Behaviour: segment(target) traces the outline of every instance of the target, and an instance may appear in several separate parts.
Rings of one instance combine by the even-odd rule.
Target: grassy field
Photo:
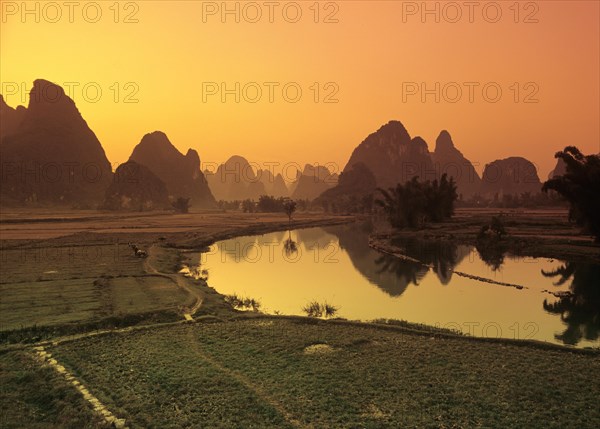
[[[124,214],[96,212],[60,212],[44,211],[33,214],[3,211],[0,221],[0,259],[2,266],[0,277],[0,336],[6,341],[2,332],[10,332],[10,342],[38,338],[48,338],[49,329],[42,329],[43,335],[39,336],[38,328],[57,327],[56,334],[72,333],[75,324],[86,324],[92,329],[114,326],[113,321],[120,319],[126,323],[130,315],[147,315],[154,320],[159,312],[161,320],[173,320],[174,313],[184,313],[185,308],[192,308],[199,299],[205,301],[200,313],[205,314],[222,310],[222,297],[216,295],[204,284],[175,276],[180,267],[181,254],[175,247],[203,247],[205,242],[245,232],[250,234],[275,229],[285,229],[290,225],[285,214],[256,214],[209,212],[176,215],[165,213]],[[315,214],[301,214],[294,222],[295,226],[344,221],[343,217],[333,218]],[[136,258],[128,245],[131,240],[145,250],[153,249],[150,259]],[[140,316],[129,320],[138,324],[144,317]],[[14,330],[23,330],[22,334],[12,335]],[[103,324],[97,322],[111,318],[109,322]]]
[[[136,257],[126,244],[86,246],[81,243],[76,246],[22,246],[18,248],[0,250],[3,268],[0,278],[0,331],[39,326],[49,326],[97,320],[108,317],[175,309],[181,306],[190,305],[193,300],[189,293],[182,289],[171,279],[147,273],[144,267],[145,260]],[[170,269],[173,263],[163,256],[156,262],[161,269]]]
[[[458,427],[506,428],[510,427],[593,428],[600,426],[600,410],[597,399],[600,394],[600,360],[598,356],[501,342],[490,342],[434,334],[418,335],[405,331],[327,322],[315,322],[304,319],[260,318],[226,322],[185,325],[84,339],[50,348],[54,356],[86,384],[95,395],[132,428],[239,427],[365,427],[370,428],[393,427],[445,428]]]
[[[176,275],[185,250],[198,250],[215,241],[242,235],[251,235],[289,228],[287,218],[283,214],[197,213],[174,215],[165,213],[127,214],[46,212],[30,215],[23,212],[3,213],[0,222],[0,336],[5,343],[57,340],[46,348],[119,418],[125,418],[130,428],[238,427],[243,428],[327,427],[504,428],[599,428],[600,362],[599,353],[561,350],[520,343],[485,341],[427,332],[416,335],[405,328],[383,329],[375,326],[294,318],[240,318],[207,283]],[[15,344],[0,348],[0,403],[2,428],[102,428],[102,422],[63,377],[34,358],[31,349]],[[600,249],[567,222],[565,211],[506,212],[504,218],[513,250],[525,255],[600,261]],[[460,209],[452,221],[408,234],[448,237],[467,242],[472,241],[482,225],[497,212]],[[291,228],[346,222],[352,218],[298,213]],[[149,259],[137,259],[126,245],[129,240],[152,252]],[[183,315],[199,302],[203,303],[194,317],[201,323],[163,324],[183,320]],[[138,330],[92,336],[87,332],[142,324]],[[84,337],[61,342],[59,336],[72,334]]]
[[[108,428],[104,421],[93,413],[91,406],[85,402],[82,396],[59,375],[49,367],[42,366],[35,360],[30,352],[19,351],[0,354],[0,426],[4,429],[42,429],[55,428],[78,429],[93,429]]]

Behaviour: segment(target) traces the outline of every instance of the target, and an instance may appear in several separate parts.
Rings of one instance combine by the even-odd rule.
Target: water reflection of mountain
[[[360,228],[354,225],[324,228],[325,231],[338,237],[340,247],[348,253],[354,266],[364,277],[390,295],[396,297],[401,295],[410,284],[418,285],[430,270],[426,266],[383,254],[372,249],[368,245],[369,229]],[[433,270],[444,285],[450,281],[452,274],[451,269],[469,253],[469,249],[464,246],[458,247],[452,243],[435,241],[423,242],[416,240],[396,241],[394,244],[402,248],[407,255],[433,266]]]
[[[555,335],[556,339],[566,344],[576,345],[583,339],[594,341],[598,340],[600,333],[600,265],[567,262],[566,264],[551,272],[541,272],[544,276],[557,278],[556,285],[562,285],[571,280],[570,295],[558,298],[554,303],[544,299],[543,308],[548,312],[560,315],[561,319],[568,325],[563,333]]]
[[[257,236],[257,244],[261,246],[270,245],[274,243],[280,243],[288,238],[288,231],[277,231],[259,236]]]
[[[321,228],[309,228],[305,229],[301,229],[295,231],[298,242],[303,244],[307,248],[311,249],[316,246],[320,250],[325,250],[335,241],[335,237],[327,233]]]
[[[471,251],[470,247],[466,246],[458,246],[453,242],[442,240],[426,240],[414,238],[397,238],[392,241],[393,245],[401,249],[403,254],[411,257],[431,266],[434,273],[435,273],[442,284],[447,285],[452,278],[453,270]]]

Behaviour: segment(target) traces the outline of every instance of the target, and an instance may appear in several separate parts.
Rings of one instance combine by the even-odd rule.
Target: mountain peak
[[[145,166],[165,184],[170,195],[175,198],[179,196],[190,197],[193,205],[198,206],[210,206],[214,203],[214,199],[209,189],[205,178],[200,169],[200,159],[198,153],[193,149],[189,149],[184,156],[171,142],[165,133],[161,131],[156,131],[144,135],[140,142],[134,149],[129,159]]]
[[[419,136],[415,136],[411,141],[411,145],[412,145],[421,149],[423,148],[428,149],[428,147],[427,143],[423,138]]]
[[[245,157],[237,155],[232,155],[225,163],[225,165],[232,165],[239,164],[243,166],[248,165],[249,163],[247,159]]]
[[[21,107],[15,110],[2,103],[2,129],[0,133],[2,162],[13,162],[19,165],[56,165],[58,169],[57,180],[23,180],[20,175],[7,177],[0,194],[2,198],[17,204],[30,203],[56,203],[63,204],[78,203],[95,204],[103,196],[105,189],[112,177],[112,169],[100,142],[76,108],[74,101],[68,97],[60,86],[39,78],[34,83],[29,95],[28,108]],[[86,176],[86,168],[81,168],[93,164],[96,174],[93,180]],[[76,166],[69,170],[59,169],[69,165]]]
[[[445,152],[455,149],[455,146],[452,140],[452,138],[449,132],[445,130],[442,130],[436,140],[436,144],[435,151],[436,153]]]
[[[389,122],[380,127],[374,135],[390,136],[394,136],[401,141],[405,141],[410,140],[410,136],[408,132],[404,126],[400,121],[396,120],[390,120]]]
[[[30,92],[29,97],[28,109],[34,114],[40,113],[56,115],[73,114],[79,114],[74,102],[70,97],[66,95],[62,87],[44,79],[36,79]]]
[[[145,134],[142,139],[140,143],[161,144],[167,143],[172,146],[172,144],[165,133],[157,130],[150,133]]]

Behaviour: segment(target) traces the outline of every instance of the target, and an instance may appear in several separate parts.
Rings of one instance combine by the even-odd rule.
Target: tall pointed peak
[[[42,113],[47,113],[55,115],[75,112],[79,114],[74,102],[65,92],[62,87],[49,81],[42,79],[38,79],[34,81],[33,86],[30,92],[28,108],[33,114]]]
[[[445,130],[442,130],[436,140],[436,144],[435,151],[437,152],[441,151],[445,151],[456,148],[455,147],[452,138],[449,132]]]

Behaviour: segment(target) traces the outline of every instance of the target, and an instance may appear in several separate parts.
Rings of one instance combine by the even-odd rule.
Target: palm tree
[[[553,190],[569,201],[570,207],[569,217],[595,236],[596,241],[600,241],[600,200],[598,196],[600,192],[600,155],[583,155],[575,146],[567,146],[564,150],[556,153],[555,157],[563,160],[566,165],[566,173],[561,176],[557,176],[546,181],[543,186],[542,191]]]
[[[388,216],[390,223],[394,228],[415,227],[420,226],[427,220],[435,222],[440,222],[452,216],[454,212],[454,203],[458,196],[453,178],[448,179],[446,173],[439,180],[420,182],[417,175],[404,184],[399,184],[394,188],[389,188],[389,190],[377,189],[381,194],[383,198],[375,201],[381,207]]]

